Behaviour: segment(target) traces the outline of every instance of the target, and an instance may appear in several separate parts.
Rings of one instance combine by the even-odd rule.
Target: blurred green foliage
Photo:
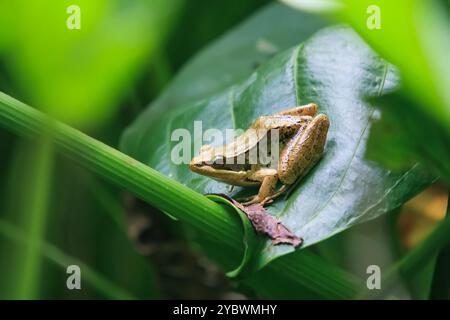
[[[182,4],[179,0],[131,1],[115,0],[80,1],[21,0],[17,1],[4,1],[0,17],[8,17],[3,27],[7,36],[4,40],[3,55],[4,62],[14,82],[24,97],[47,112],[64,121],[87,128],[106,120],[112,115],[124,93],[136,79],[136,74],[148,68],[173,23]],[[66,25],[72,13],[66,9],[75,3],[80,9],[80,29],[71,30]]]
[[[448,89],[450,85],[450,62],[447,55],[450,50],[450,19],[443,1],[409,0],[399,0],[395,1],[383,0],[344,0],[345,6],[341,13],[344,19],[350,23],[381,55],[398,67],[401,73],[404,89],[412,99],[418,101],[421,110],[442,125],[450,132],[450,93]],[[379,6],[381,25],[379,29],[371,29],[367,27],[367,18],[373,12],[367,9],[372,5]]]
[[[182,5],[181,1],[136,1],[132,3],[125,1],[76,1],[81,10],[81,30],[69,30],[66,24],[69,15],[67,8],[74,3],[70,1],[0,1],[0,19],[1,27],[0,49],[2,72],[2,90],[11,91],[56,117],[78,126],[92,130],[107,122],[115,113],[126,93],[142,71],[152,63]],[[99,220],[98,211],[108,213],[111,207],[102,208],[89,196],[97,190],[86,191],[86,184],[76,184],[77,179],[63,182],[59,178],[73,175],[74,169],[70,166],[62,170],[57,170],[52,149],[44,142],[34,146],[19,140],[19,144],[5,146],[5,152],[1,158],[9,177],[3,187],[6,193],[1,202],[2,218],[12,221],[24,232],[24,246],[11,246],[11,239],[3,244],[6,249],[1,252],[3,264],[1,269],[6,276],[0,295],[5,298],[68,297],[124,297],[114,295],[115,290],[100,290],[109,281],[102,278],[109,275],[137,297],[158,297],[158,292],[151,266],[134,251],[122,228],[119,233],[113,220],[109,216]],[[40,249],[38,244],[51,237],[65,251],[93,264],[99,271],[85,267],[87,283],[84,290],[71,292],[60,285],[66,277],[64,264],[57,269],[41,256],[56,257],[47,246]],[[75,194],[81,193],[79,200],[70,199],[66,202],[58,201],[58,190],[71,191]],[[103,250],[105,243],[99,241],[97,230],[103,230],[108,244],[113,244],[115,250]],[[127,265],[117,265],[124,269],[119,272],[113,267],[116,260],[128,259]],[[121,198],[119,193],[107,189],[106,194],[113,192],[113,199]],[[76,223],[68,224],[72,208]],[[127,277],[127,270],[141,276],[137,278]],[[114,209],[124,215],[119,201]],[[78,208],[67,204],[74,202],[84,206]],[[82,226],[86,223],[92,226],[92,230],[87,230]],[[67,227],[73,239],[67,242]],[[63,234],[54,233],[62,228]],[[54,239],[51,234],[59,235]],[[5,165],[10,158],[10,165]]]

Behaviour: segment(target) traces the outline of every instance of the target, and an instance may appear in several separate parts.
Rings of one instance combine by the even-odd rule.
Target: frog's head
[[[224,158],[221,156],[216,154],[215,149],[210,145],[204,145],[199,149],[199,154],[192,159],[190,163],[190,169],[194,172],[204,175],[210,176],[213,170],[218,170],[218,163]]]
[[[194,168],[200,168],[206,165],[212,165],[216,159],[215,152],[214,148],[210,145],[204,145],[199,149],[199,154],[192,159],[190,163],[190,166],[191,170],[195,171]]]
[[[249,169],[249,165],[243,164],[242,165],[231,163],[227,163],[226,158],[220,150],[220,148],[214,148],[209,145],[203,145],[200,150],[199,155],[193,158],[189,164],[190,170],[196,173],[207,176],[229,184],[245,186],[255,185],[255,182],[247,179]]]

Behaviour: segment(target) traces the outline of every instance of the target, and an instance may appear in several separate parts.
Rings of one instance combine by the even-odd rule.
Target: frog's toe
[[[247,206],[252,205],[250,204],[260,203],[261,201],[258,195],[253,196],[248,198],[242,199],[240,200],[245,202],[241,202],[242,205]]]
[[[255,196],[250,198],[250,200],[245,202],[241,202],[242,205],[247,206],[258,203],[262,206],[264,206],[272,203],[273,201],[274,200],[270,197],[265,197],[267,198],[262,199],[257,195]]]

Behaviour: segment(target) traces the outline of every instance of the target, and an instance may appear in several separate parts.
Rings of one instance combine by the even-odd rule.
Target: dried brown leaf
[[[297,247],[303,243],[303,239],[297,236],[286,227],[282,223],[279,219],[269,214],[265,208],[258,203],[247,206],[245,206],[239,202],[224,194],[214,194],[220,196],[226,199],[246,214],[246,215],[251,222],[257,233],[266,234],[272,239],[272,245],[287,244]]]

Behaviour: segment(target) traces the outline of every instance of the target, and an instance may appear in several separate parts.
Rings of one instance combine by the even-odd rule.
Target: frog
[[[217,180],[233,186],[250,187],[259,187],[257,194],[239,200],[246,206],[257,203],[263,206],[271,203],[277,198],[286,192],[310,171],[323,155],[330,123],[328,116],[322,113],[318,113],[318,107],[314,102],[309,104],[286,109],[273,114],[258,117],[243,134],[234,138],[230,143],[216,147],[206,144],[201,147],[198,155],[192,158],[189,165],[191,171]],[[265,164],[259,163],[258,158],[255,164],[248,161],[250,152],[259,146],[265,138],[272,136],[277,137],[279,141],[279,156],[276,163]],[[239,157],[246,160],[240,163],[235,160]],[[272,134],[273,130],[278,130],[277,135]]]

